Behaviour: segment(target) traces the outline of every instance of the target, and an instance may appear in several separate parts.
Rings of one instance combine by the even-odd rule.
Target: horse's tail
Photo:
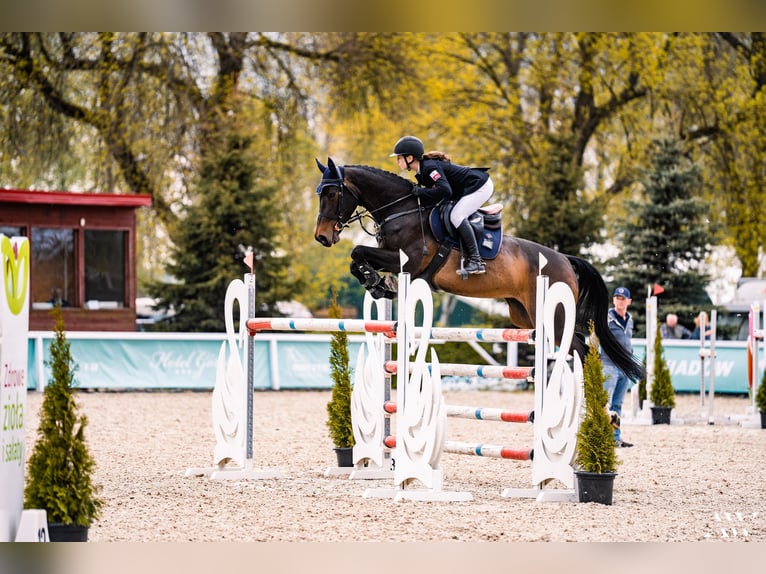
[[[645,378],[645,370],[642,364],[618,342],[609,328],[607,318],[609,307],[609,293],[606,285],[597,269],[589,262],[579,257],[568,255],[568,259],[573,267],[578,278],[579,295],[577,304],[579,317],[586,325],[592,321],[603,352],[634,382]]]

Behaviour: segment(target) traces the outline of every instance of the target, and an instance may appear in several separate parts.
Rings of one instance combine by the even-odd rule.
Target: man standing
[[[620,420],[622,404],[626,393],[633,383],[622,370],[613,363],[603,352],[601,356],[605,377],[604,387],[609,397],[607,402],[610,411],[618,416],[611,415],[614,428],[614,439],[617,447],[630,447],[634,445],[621,439]],[[620,286],[615,289],[613,296],[613,307],[608,312],[608,326],[617,340],[628,352],[633,353],[631,340],[633,329],[633,318],[627,310],[632,301],[630,292],[626,287]]]
[[[673,313],[668,313],[665,322],[660,328],[662,339],[688,339],[692,338],[692,333],[684,326],[678,323],[678,316]]]

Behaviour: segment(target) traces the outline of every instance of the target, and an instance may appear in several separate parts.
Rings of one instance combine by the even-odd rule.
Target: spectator
[[[705,340],[709,340],[711,335],[712,330],[710,327],[710,323],[708,319],[706,311],[701,311],[695,319],[695,328],[691,335],[691,339],[700,340],[700,332],[702,320],[704,317],[705,331]]]
[[[663,339],[688,339],[692,338],[692,333],[684,326],[678,323],[678,316],[673,313],[668,313],[665,322],[661,327],[661,335]]]
[[[607,404],[610,412],[615,442],[616,447],[631,447],[634,445],[621,439],[620,420],[622,404],[627,390],[634,384],[620,368],[616,366],[607,355],[602,353],[601,357],[605,376],[604,387],[608,394]],[[609,329],[629,353],[633,352],[631,339],[633,328],[633,319],[627,309],[632,301],[630,291],[622,286],[615,289],[613,297],[614,308],[609,309],[607,318]]]

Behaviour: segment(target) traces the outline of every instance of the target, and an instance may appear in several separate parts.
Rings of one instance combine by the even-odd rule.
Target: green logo
[[[10,238],[0,235],[0,248],[3,282],[9,309],[14,315],[18,315],[22,310],[27,297],[29,273],[30,249],[28,239],[12,245]]]

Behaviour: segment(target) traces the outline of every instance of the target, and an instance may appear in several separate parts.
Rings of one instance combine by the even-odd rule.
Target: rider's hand
[[[412,192],[412,194],[416,196],[417,197],[422,197],[426,188],[422,186],[417,185],[413,185]]]

